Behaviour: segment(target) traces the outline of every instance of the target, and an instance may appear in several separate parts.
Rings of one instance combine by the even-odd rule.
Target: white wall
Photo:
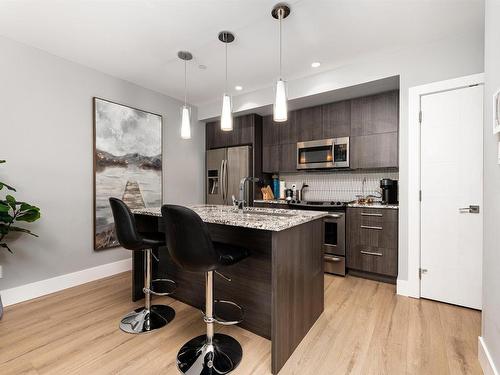
[[[116,261],[130,257],[130,252],[122,249],[93,252],[93,176],[92,163],[93,141],[92,97],[97,96],[163,115],[164,131],[163,147],[164,163],[164,201],[183,204],[200,203],[204,201],[204,131],[202,126],[194,126],[192,140],[181,140],[179,134],[180,102],[171,98],[112,77],[27,46],[0,37],[0,143],[0,159],[6,159],[7,163],[0,166],[0,179],[17,187],[16,197],[40,206],[43,218],[29,227],[41,237],[22,236],[12,242],[13,256],[5,251],[0,251],[0,262],[3,266],[3,277],[0,281],[1,290]]]
[[[399,273],[399,280],[407,280],[408,270],[408,248],[407,244],[408,230],[408,99],[408,91],[410,87],[461,76],[483,72],[483,32],[479,30],[477,34],[457,36],[453,39],[441,40],[434,43],[415,47],[392,54],[388,54],[359,62],[313,76],[289,82],[288,88],[289,100],[351,86],[391,76],[400,75],[400,138],[399,142],[400,152],[399,158],[400,168],[399,172],[400,182]],[[233,105],[236,112],[273,104],[273,87],[269,88],[246,94],[234,98]],[[220,103],[214,102],[199,106],[199,120],[217,116],[220,110]]]
[[[500,0],[487,0],[485,6],[486,23],[485,28],[485,73],[486,77],[485,92],[484,157],[484,235],[483,268],[483,303],[482,326],[482,336],[485,344],[490,353],[491,357],[495,362],[496,367],[500,372],[500,233],[499,229],[500,217],[500,166],[497,162],[498,158],[498,142],[500,142],[500,136],[492,133],[493,124],[492,103],[493,92],[500,89],[500,26],[498,17],[500,13]]]

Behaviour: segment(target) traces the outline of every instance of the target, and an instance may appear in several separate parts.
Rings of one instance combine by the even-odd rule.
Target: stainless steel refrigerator
[[[251,146],[240,146],[238,147],[233,147],[210,150],[206,152],[206,185],[207,189],[206,196],[206,204],[232,205],[232,196],[239,200],[239,191],[241,178],[253,176],[253,154]],[[246,181],[247,187],[245,200],[250,206],[253,201],[253,183]]]

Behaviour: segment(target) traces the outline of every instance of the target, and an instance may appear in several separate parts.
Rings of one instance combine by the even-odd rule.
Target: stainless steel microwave
[[[297,142],[297,169],[320,169],[343,168],[349,168],[349,137],[343,137],[341,138],[334,138],[314,141],[302,142]]]

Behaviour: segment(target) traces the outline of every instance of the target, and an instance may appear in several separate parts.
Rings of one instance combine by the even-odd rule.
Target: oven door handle
[[[341,262],[342,259],[339,257],[325,255],[324,258],[325,261],[330,262]]]

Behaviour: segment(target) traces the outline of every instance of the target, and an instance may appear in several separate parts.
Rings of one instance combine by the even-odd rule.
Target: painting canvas
[[[499,90],[494,94],[493,101],[493,115],[494,123],[493,125],[494,133],[500,133],[500,90]]]
[[[115,235],[113,218],[109,202],[109,197],[115,197],[121,199],[131,208],[159,207],[162,203],[162,116],[98,98],[94,98],[94,249],[99,250],[119,246]]]

